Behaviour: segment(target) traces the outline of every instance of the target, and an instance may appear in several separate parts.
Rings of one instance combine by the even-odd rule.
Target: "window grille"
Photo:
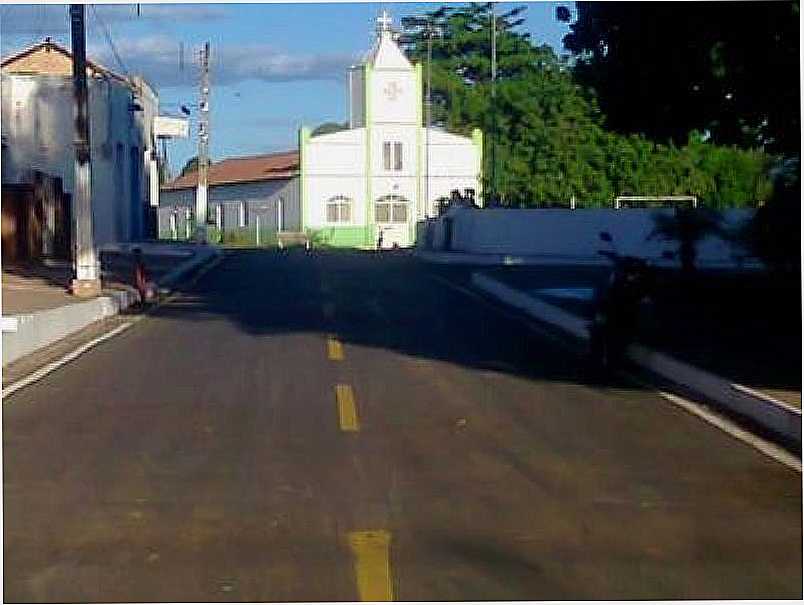
[[[330,199],[326,204],[326,221],[329,223],[347,223],[351,222],[351,218],[352,200],[344,196],[337,196]]]
[[[399,224],[408,222],[409,202],[403,197],[396,195],[388,195],[378,199],[375,205],[375,222],[380,223],[394,223]]]

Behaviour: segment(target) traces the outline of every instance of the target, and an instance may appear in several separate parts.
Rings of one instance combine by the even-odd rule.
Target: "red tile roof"
[[[54,42],[49,37],[42,42],[31,46],[24,49],[17,53],[2,59],[1,65],[4,71],[9,71],[14,74],[13,67],[15,63],[37,53],[55,51],[72,62],[72,54],[69,50]],[[129,82],[127,78],[118,74],[99,64],[87,58],[86,63],[88,72],[92,72],[109,76],[118,80]],[[34,69],[34,73],[48,73],[48,69],[45,67],[40,69]]]
[[[227,159],[210,164],[208,179],[211,186],[236,183],[286,179],[296,176],[299,170],[299,153],[295,151],[284,152]],[[193,171],[164,185],[161,189],[170,190],[192,188],[197,187],[198,171]]]

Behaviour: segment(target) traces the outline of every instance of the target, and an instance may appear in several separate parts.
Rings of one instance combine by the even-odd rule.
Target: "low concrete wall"
[[[599,232],[608,231],[613,237],[618,250],[622,253],[661,261],[663,252],[677,250],[677,243],[650,237],[656,225],[657,215],[672,215],[673,209],[598,209],[576,210],[550,209],[457,209],[436,220],[421,224],[417,230],[417,245],[424,248],[429,240],[431,249],[445,250],[446,222],[452,221],[451,251],[480,254],[501,254],[538,255],[578,258],[596,257],[598,250],[605,247],[599,239]],[[748,252],[718,237],[710,236],[698,243],[698,258],[705,264],[733,265],[740,262]],[[724,226],[729,229],[736,228],[753,217],[753,210],[730,210],[721,213]]]
[[[90,323],[116,314],[134,303],[139,296],[134,292],[123,291],[84,302],[64,306],[35,313],[16,316],[17,322],[16,331],[2,333],[2,361],[3,365],[11,362],[65,337],[85,327]]]

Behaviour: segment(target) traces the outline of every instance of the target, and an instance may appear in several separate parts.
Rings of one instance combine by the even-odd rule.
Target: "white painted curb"
[[[515,307],[544,322],[557,327],[582,340],[589,340],[588,322],[560,308],[534,298],[521,291],[506,285],[481,273],[474,272],[471,277],[472,284],[479,289],[505,303]]]
[[[4,325],[16,319],[16,330],[2,332],[2,362],[3,366],[60,340],[98,320],[118,314],[139,300],[139,294],[131,290],[114,293],[83,302],[63,306],[34,313],[3,317]],[[159,281],[160,285],[174,285],[189,272],[217,257],[222,253],[216,248],[210,247],[191,259],[183,263],[168,273]]]
[[[67,305],[30,314],[17,315],[17,329],[13,332],[2,332],[2,364],[5,365],[37,350],[53,343],[77,331],[98,320],[117,314],[138,300],[138,294],[132,291],[122,291],[83,302]]]
[[[638,365],[680,386],[687,387],[724,408],[750,419],[758,425],[786,438],[801,443],[802,415],[800,410],[742,385],[733,383],[723,378],[680,361],[666,354],[658,352],[638,344],[630,345],[627,351],[628,358]],[[589,339],[588,322],[583,319],[560,308],[536,299],[519,290],[510,287],[488,276],[475,272],[470,279],[475,287],[498,300],[523,311],[538,320],[558,328],[584,341]]]
[[[670,356],[637,344],[628,347],[627,356],[637,364],[679,385],[690,388],[698,393],[728,409],[752,420],[761,426],[787,438],[801,442],[802,430],[802,415],[800,410],[743,386],[680,361]]]

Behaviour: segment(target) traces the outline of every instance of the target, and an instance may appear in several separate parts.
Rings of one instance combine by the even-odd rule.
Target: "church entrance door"
[[[386,249],[396,247],[406,247],[411,244],[409,222],[411,218],[411,204],[405,197],[390,195],[379,198],[375,203],[375,222],[377,226],[377,246]]]

